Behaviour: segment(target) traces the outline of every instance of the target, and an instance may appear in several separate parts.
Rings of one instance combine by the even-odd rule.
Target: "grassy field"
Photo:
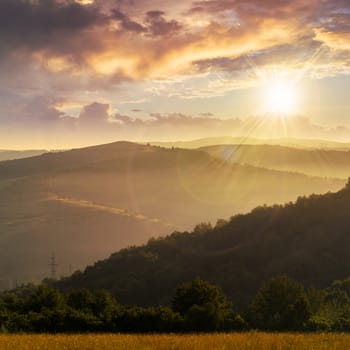
[[[112,349],[121,350],[198,350],[206,349],[215,350],[317,350],[345,350],[350,349],[350,334],[280,334],[257,333],[230,334],[190,335],[91,335],[0,335],[0,350],[42,350],[46,349],[51,350],[108,350]]]

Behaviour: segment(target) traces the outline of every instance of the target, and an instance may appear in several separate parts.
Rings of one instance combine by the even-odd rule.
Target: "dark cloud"
[[[165,36],[175,33],[182,29],[182,25],[178,21],[174,20],[167,21],[164,16],[166,14],[162,11],[148,11],[146,15],[145,22],[147,26],[148,30],[148,36],[152,37]]]
[[[109,119],[110,115],[109,116],[110,105],[96,102],[94,102],[90,104],[83,107],[79,116],[79,121],[86,122],[92,122],[96,123],[101,122],[105,122]]]
[[[321,27],[327,30],[333,31],[337,31],[341,33],[350,33],[350,25],[349,21],[350,17],[350,4],[348,0],[326,0],[324,1],[320,1],[313,9],[313,11],[309,11],[308,21],[315,27]]]
[[[38,0],[34,1],[24,0],[0,0],[0,46],[2,50],[25,47],[31,50],[51,46],[58,45],[62,47],[71,41],[72,37],[86,30],[105,24],[108,19],[96,6],[90,5],[83,5],[71,0],[57,1],[59,0]]]
[[[23,110],[23,115],[30,120],[53,121],[55,121],[61,117],[63,117],[65,114],[57,109],[55,106],[61,102],[61,100],[53,97],[41,96],[33,99],[24,105]]]
[[[71,117],[61,110],[60,107],[65,101],[65,99],[47,95],[38,95],[33,97],[13,94],[7,94],[2,91],[1,90],[0,97],[4,97],[5,101],[0,100],[0,119],[3,126],[14,126],[20,130],[38,130],[39,128],[51,131],[55,130],[58,127],[74,127],[74,122],[76,118]]]
[[[130,131],[136,131],[137,129],[145,127],[146,125],[144,120],[137,118],[133,118],[129,116],[117,113],[112,117],[112,121],[116,124],[113,125],[119,126],[117,127],[121,126],[128,129]]]
[[[118,9],[113,9],[112,12],[111,18],[119,22],[121,26],[122,30],[138,33],[145,33],[145,37],[151,37],[166,36],[172,33],[179,31],[182,27],[178,21],[174,20],[166,20],[164,12],[158,10],[148,11],[145,15],[144,19],[144,23],[139,23],[133,20],[126,14],[122,12]]]
[[[128,16],[117,9],[113,9],[112,12],[112,19],[119,21],[121,25],[123,30],[139,33],[145,32],[147,29],[145,28],[140,24],[132,20]]]

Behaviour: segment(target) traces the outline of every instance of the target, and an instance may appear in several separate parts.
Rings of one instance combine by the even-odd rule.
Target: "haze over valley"
[[[214,223],[221,218],[227,219],[235,214],[247,212],[259,205],[294,201],[298,196],[339,190],[346,183],[348,151],[312,151],[278,146],[215,146],[199,149],[164,148],[156,146],[126,142],[114,143],[40,155],[24,159],[0,162],[1,215],[0,224],[1,255],[0,259],[2,287],[8,287],[16,283],[36,281],[49,276],[48,258],[54,253],[59,264],[58,275],[67,275],[113,253],[121,248],[146,243],[151,237],[164,236],[176,230],[189,230],[202,221]],[[307,168],[306,163],[323,169],[318,177]],[[289,168],[283,168],[282,158],[286,156],[285,152],[296,161],[288,160]],[[326,156],[330,152],[340,155],[332,164]],[[224,154],[237,154],[237,158],[219,157]]]

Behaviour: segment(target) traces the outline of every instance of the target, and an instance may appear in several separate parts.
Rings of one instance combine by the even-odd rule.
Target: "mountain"
[[[350,175],[350,150],[345,151],[335,150],[313,149],[299,149],[275,145],[219,145],[200,148],[213,156],[231,163],[249,164],[254,166],[290,172],[298,172],[313,176],[348,178]]]
[[[0,150],[0,161],[4,161],[8,160],[19,159],[40,155],[47,152],[46,150],[25,150],[21,151],[15,150]]]
[[[51,273],[47,262],[53,252],[56,256],[58,275],[67,275],[71,270],[80,269],[122,248],[132,245],[145,243],[151,237],[163,236],[175,230],[188,230],[198,222],[209,221],[215,222],[220,217],[228,217],[235,213],[248,211],[260,204],[282,203],[296,199],[299,194],[323,193],[341,188],[345,180],[326,179],[238,164],[232,164],[213,157],[201,150],[168,149],[126,142],[108,144],[47,154],[24,159],[0,162],[0,283],[2,287],[11,286],[14,282],[37,281]]]
[[[345,151],[350,150],[350,143],[326,140],[310,139],[288,138],[271,138],[267,139],[247,137],[240,137],[223,136],[219,137],[213,137],[184,141],[154,142],[150,142],[152,145],[164,147],[175,147],[193,149],[214,145],[227,145],[231,144],[236,145],[275,145],[303,149],[313,149],[336,150],[341,150]]]
[[[291,204],[258,207],[248,214],[234,216],[227,222],[221,221],[213,228],[204,224],[197,226],[193,232],[176,232],[164,238],[152,239],[145,245],[122,250],[111,255],[108,259],[100,261],[89,267],[83,272],[76,272],[72,277],[58,282],[58,286],[64,289],[74,287],[103,288],[112,292],[120,302],[146,305],[167,304],[177,285],[183,282],[189,281],[198,276],[222,287],[223,291],[233,300],[237,309],[246,304],[258,289],[262,282],[275,275],[285,273],[303,282],[308,286],[324,287],[334,280],[344,278],[350,275],[350,218],[349,214],[350,204],[350,180],[346,187],[338,192],[299,198],[295,203]]]

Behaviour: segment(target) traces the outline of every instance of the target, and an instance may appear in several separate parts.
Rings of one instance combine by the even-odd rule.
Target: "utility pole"
[[[52,255],[50,259],[49,264],[51,271],[51,279],[55,280],[56,278],[57,267],[58,265],[56,262],[55,255],[53,252]]]

